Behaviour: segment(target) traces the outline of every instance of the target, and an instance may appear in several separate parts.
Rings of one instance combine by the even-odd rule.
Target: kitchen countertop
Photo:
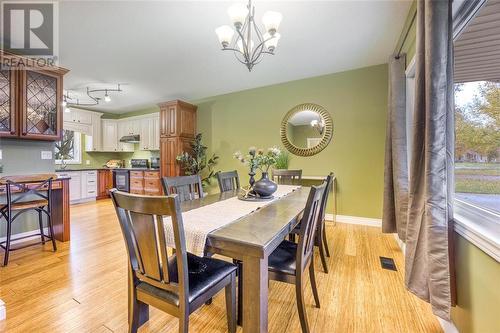
[[[84,171],[103,170],[112,170],[110,171],[119,170],[139,171],[159,171],[159,169],[157,168],[109,168],[102,167],[98,168],[87,168],[73,169],[69,168],[63,169],[56,169],[55,172],[73,172]]]

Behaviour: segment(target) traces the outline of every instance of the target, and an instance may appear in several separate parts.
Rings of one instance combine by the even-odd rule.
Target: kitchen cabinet
[[[35,69],[25,68],[8,68],[9,63],[30,63],[25,59],[19,56],[4,53],[0,50],[0,55],[2,59],[2,67],[0,71],[0,137],[14,137],[23,139],[56,141],[61,139],[62,135],[63,122],[61,105],[63,86],[63,76],[69,71],[63,68],[47,66]]]
[[[102,119],[102,151],[107,151],[109,152],[118,151],[118,126],[116,120],[108,119]]]
[[[97,195],[97,184],[98,186],[97,171],[95,170],[84,170],[80,171],[63,171],[57,172],[58,176],[70,177],[69,184],[69,194],[71,203],[75,203],[92,200],[95,200]]]
[[[159,171],[155,170],[140,171],[138,170],[133,170],[129,172],[130,176],[130,193],[136,194],[145,195],[155,196],[162,195],[163,191],[161,185]]]
[[[16,136],[18,130],[16,127],[16,83],[18,76],[18,72],[4,69],[0,70],[0,137],[12,136]]]
[[[85,111],[77,110],[72,108],[68,108],[69,112],[64,112],[64,122],[76,123],[81,124],[91,125],[92,123],[92,113]]]
[[[92,170],[88,171],[82,171],[81,174],[81,198],[95,198],[97,195],[97,171],[95,170]]]
[[[141,127],[140,140],[140,150],[159,150],[160,139],[159,132],[159,116],[154,116],[152,117],[144,118],[140,120]]]
[[[190,144],[193,140],[196,132],[196,106],[179,100],[172,101],[159,104],[160,110],[160,171],[161,177],[170,176],[178,176],[182,174],[178,163],[175,158],[182,153],[190,151]]]
[[[196,114],[197,106],[178,100],[176,100],[158,104],[160,108],[160,137],[194,137],[196,130]]]
[[[127,120],[129,119],[124,120],[120,120],[120,125],[118,126],[122,126],[122,130],[124,135],[140,135],[141,131],[141,125],[140,121],[134,118],[134,119]]]
[[[134,144],[132,143],[126,143],[118,141],[124,136],[131,135],[133,135],[131,130],[130,129],[130,123],[133,121],[118,121],[117,124],[118,135],[117,140],[118,140],[117,147],[118,151],[125,152],[134,152]]]
[[[97,199],[104,199],[109,197],[109,190],[114,187],[113,186],[113,179],[112,170],[100,169],[102,170],[98,170],[98,180],[97,184],[98,186],[97,195]]]
[[[101,119],[102,113],[91,112],[91,135],[86,135],[85,140],[85,150],[88,152],[102,151],[102,138]]]

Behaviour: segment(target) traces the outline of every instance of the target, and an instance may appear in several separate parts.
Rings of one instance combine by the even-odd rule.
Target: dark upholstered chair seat
[[[288,240],[284,240],[273,252],[268,259],[268,263],[269,271],[274,272],[285,273],[291,275],[296,275],[296,266],[297,244]]]
[[[221,260],[197,256],[187,253],[187,261],[189,280],[189,293],[188,300],[190,303],[199,296],[204,294],[209,289],[214,286],[223,279],[236,270],[236,266],[231,263]],[[179,305],[179,300],[177,295],[171,292],[158,288],[146,283],[142,282],[137,285],[137,289],[152,295],[159,297],[172,304]],[[178,281],[177,261],[176,256],[169,257],[169,272],[171,281],[177,283]]]

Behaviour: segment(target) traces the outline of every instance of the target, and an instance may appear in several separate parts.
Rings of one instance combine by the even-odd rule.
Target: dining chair
[[[177,194],[181,202],[186,201],[193,200],[204,196],[201,179],[199,175],[191,175],[189,176],[165,177],[162,178],[162,184],[165,194],[168,195]]]
[[[330,192],[334,179],[334,175],[331,171],[330,173],[326,178],[324,182],[326,183],[325,191],[323,194],[321,202],[320,211],[318,218],[314,243],[315,246],[318,247],[323,268],[324,272],[328,274],[328,267],[326,257],[330,257],[330,255],[325,226],[325,218],[328,200]],[[296,235],[300,234],[300,229],[301,225],[299,224],[292,230],[291,234]],[[291,240],[295,240],[293,236]]]
[[[125,242],[129,260],[129,332],[133,333],[137,332],[139,325],[140,308],[147,304],[179,318],[179,332],[184,333],[188,332],[189,315],[225,288],[225,294],[228,330],[232,333],[236,332],[236,286],[235,282],[236,266],[231,263],[216,259],[196,256],[187,252],[180,203],[178,195],[153,197],[131,194],[112,189],[111,194]],[[171,256],[166,246],[165,229],[165,223],[172,223],[175,251]],[[168,222],[163,217],[171,217]]]
[[[278,184],[285,185],[300,185],[302,178],[302,170],[297,170],[277,169],[273,169],[272,173],[272,177]]]
[[[318,186],[312,186],[308,198],[304,211],[302,216],[298,243],[293,242],[285,239],[270,255],[268,259],[269,279],[292,284],[295,284],[296,290],[297,305],[302,332],[309,333],[309,329],[304,299],[305,273],[308,269],[313,294],[315,301],[316,307],[320,308],[320,302],[316,282],[314,268],[314,241],[316,232],[316,228],[321,208],[321,201],[327,185],[326,181]]]
[[[240,188],[239,176],[236,170],[232,171],[222,172],[217,172],[217,176],[220,192],[232,191]]]
[[[53,252],[57,250],[51,216],[52,196],[52,181],[57,178],[57,174],[38,174],[36,175],[27,175],[7,176],[0,178],[0,185],[5,187],[6,197],[6,204],[0,204],[0,214],[6,219],[6,240],[1,242],[0,245],[5,251],[3,265],[7,267],[10,251],[21,249],[32,245],[45,244],[47,238],[52,241]],[[40,234],[31,235],[12,239],[12,224],[21,214],[35,210],[38,214],[38,219]],[[42,241],[35,243],[29,243],[28,245],[18,246],[12,249],[11,242],[39,235]],[[47,224],[49,235],[45,235],[43,224],[43,215],[47,216]]]

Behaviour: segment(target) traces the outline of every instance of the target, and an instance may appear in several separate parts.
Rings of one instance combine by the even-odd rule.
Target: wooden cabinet
[[[63,68],[46,66],[34,69],[26,67],[7,69],[8,64],[31,63],[22,57],[4,53],[0,50],[0,60],[2,64],[0,71],[0,136],[5,137],[7,136],[33,140],[48,140],[53,141],[60,140],[62,136],[62,102],[63,76],[69,71]]]
[[[176,176],[181,175],[180,167],[176,160],[177,156],[190,149],[190,145],[196,133],[196,106],[179,100],[159,104],[160,110],[160,156],[161,166],[160,171],[162,177],[167,176]]]
[[[104,199],[109,197],[109,191],[113,186],[113,179],[112,170],[101,169],[103,170],[98,170],[97,192],[97,199]]]
[[[147,195],[161,195],[162,191],[159,173],[159,171],[153,170],[149,171],[145,171],[131,170],[130,173],[130,193],[136,194]]]
[[[160,110],[160,133],[161,137],[174,137],[178,136],[187,137],[194,137],[196,130],[196,114],[197,106],[178,100],[171,101],[159,104]]]
[[[62,76],[48,71],[43,71],[28,70],[20,72],[20,95],[19,99],[20,103],[20,137],[28,139],[45,140],[49,140],[53,141],[60,140],[62,136],[62,109],[61,105],[63,88],[62,83]]]
[[[18,132],[16,117],[16,93],[15,89],[18,76],[16,71],[2,69],[0,72],[0,137],[17,136]]]

